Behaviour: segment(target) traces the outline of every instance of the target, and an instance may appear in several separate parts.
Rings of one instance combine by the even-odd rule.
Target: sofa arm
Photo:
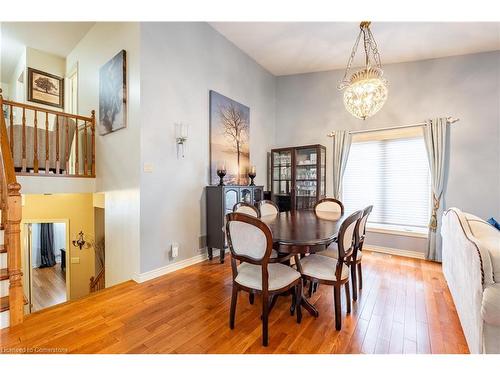
[[[491,325],[500,326],[500,283],[496,283],[489,286],[484,290],[482,303],[481,314],[485,322]]]

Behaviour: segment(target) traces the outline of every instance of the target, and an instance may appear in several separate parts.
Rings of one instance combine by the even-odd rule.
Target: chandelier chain
[[[351,52],[347,65],[344,76],[342,80],[338,86],[339,89],[341,89],[347,85],[349,81],[347,78],[348,75],[353,61],[358,48],[359,43],[363,32],[362,29],[361,29],[357,37],[354,45]]]
[[[370,23],[369,22],[360,24],[360,31],[357,37],[351,52],[346,68],[344,75],[341,81],[338,86],[339,89],[342,89],[349,85],[349,81],[348,76],[352,66],[356,53],[358,49],[361,36],[363,36],[363,44],[365,55],[365,65],[366,69],[370,68],[370,62],[372,59],[377,68],[382,72],[382,68],[380,56],[378,49],[378,46],[372,33],[369,27]]]

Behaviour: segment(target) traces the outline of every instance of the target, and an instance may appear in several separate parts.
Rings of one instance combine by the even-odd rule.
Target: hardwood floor
[[[240,293],[236,311],[235,330],[229,330],[229,310],[231,289],[230,262],[221,265],[216,258],[141,284],[130,281],[99,292],[77,301],[69,302],[29,316],[22,325],[0,331],[1,348],[39,348],[74,353],[468,353],[466,342],[439,264],[419,260],[366,252],[363,258],[364,287],[352,309],[352,313],[346,317],[344,304],[342,330],[336,332],[334,324],[332,288],[321,285],[311,299],[318,308],[321,316],[313,318],[305,311],[301,325],[289,313],[290,299],[280,297],[269,319],[270,347],[261,347],[260,300],[257,296],[254,305],[249,305],[247,293]]]
[[[62,303],[66,301],[66,287],[65,274],[61,269],[61,263],[56,263],[55,267],[37,268],[33,268],[32,273],[33,280],[32,285],[32,311],[34,312]]]

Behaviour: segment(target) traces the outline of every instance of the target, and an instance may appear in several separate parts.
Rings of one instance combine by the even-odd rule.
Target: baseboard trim
[[[133,279],[135,281],[138,283],[142,283],[156,278],[179,270],[187,267],[204,261],[208,259],[208,255],[205,251],[205,253],[194,256],[194,257],[179,261],[147,272],[141,273],[135,273]],[[213,257],[215,258],[219,256],[219,250],[213,249]]]
[[[400,249],[370,245],[366,245],[365,244],[364,249],[375,252],[383,253],[387,254],[400,256],[419,259],[425,259],[425,254],[415,251]]]

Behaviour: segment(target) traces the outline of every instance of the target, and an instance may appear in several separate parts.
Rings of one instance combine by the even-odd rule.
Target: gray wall
[[[209,181],[209,116],[208,112],[209,90],[214,90],[250,107],[250,142],[251,162],[257,166],[256,184],[264,184],[266,175],[266,151],[273,147],[275,119],[275,77],[266,71],[206,23],[141,23],[141,162],[153,164],[153,173],[141,172],[140,191],[141,273],[167,265],[175,260],[168,258],[171,242],[178,242],[180,246],[179,256],[175,261],[190,258],[200,253],[199,237],[206,235],[204,189]],[[174,122],[182,122],[190,125],[185,158],[178,160],[176,154]]]
[[[341,93],[336,88],[343,75],[342,70],[278,77],[276,92],[276,145],[281,146],[314,143],[324,144],[328,149],[328,166],[332,165],[331,139],[325,135],[334,129],[362,129],[416,123],[432,117],[450,116],[458,117],[461,121],[451,126],[451,143],[449,176],[445,203],[447,207],[455,206],[484,218],[493,216],[500,217],[500,130],[500,51],[406,63],[384,65],[385,75],[389,82],[389,98],[380,112],[364,122],[353,117],[344,109]],[[395,247],[392,237],[372,236],[378,246]],[[414,250],[416,239],[408,237],[397,241],[399,245]],[[328,177],[328,194],[331,194],[331,172]]]

